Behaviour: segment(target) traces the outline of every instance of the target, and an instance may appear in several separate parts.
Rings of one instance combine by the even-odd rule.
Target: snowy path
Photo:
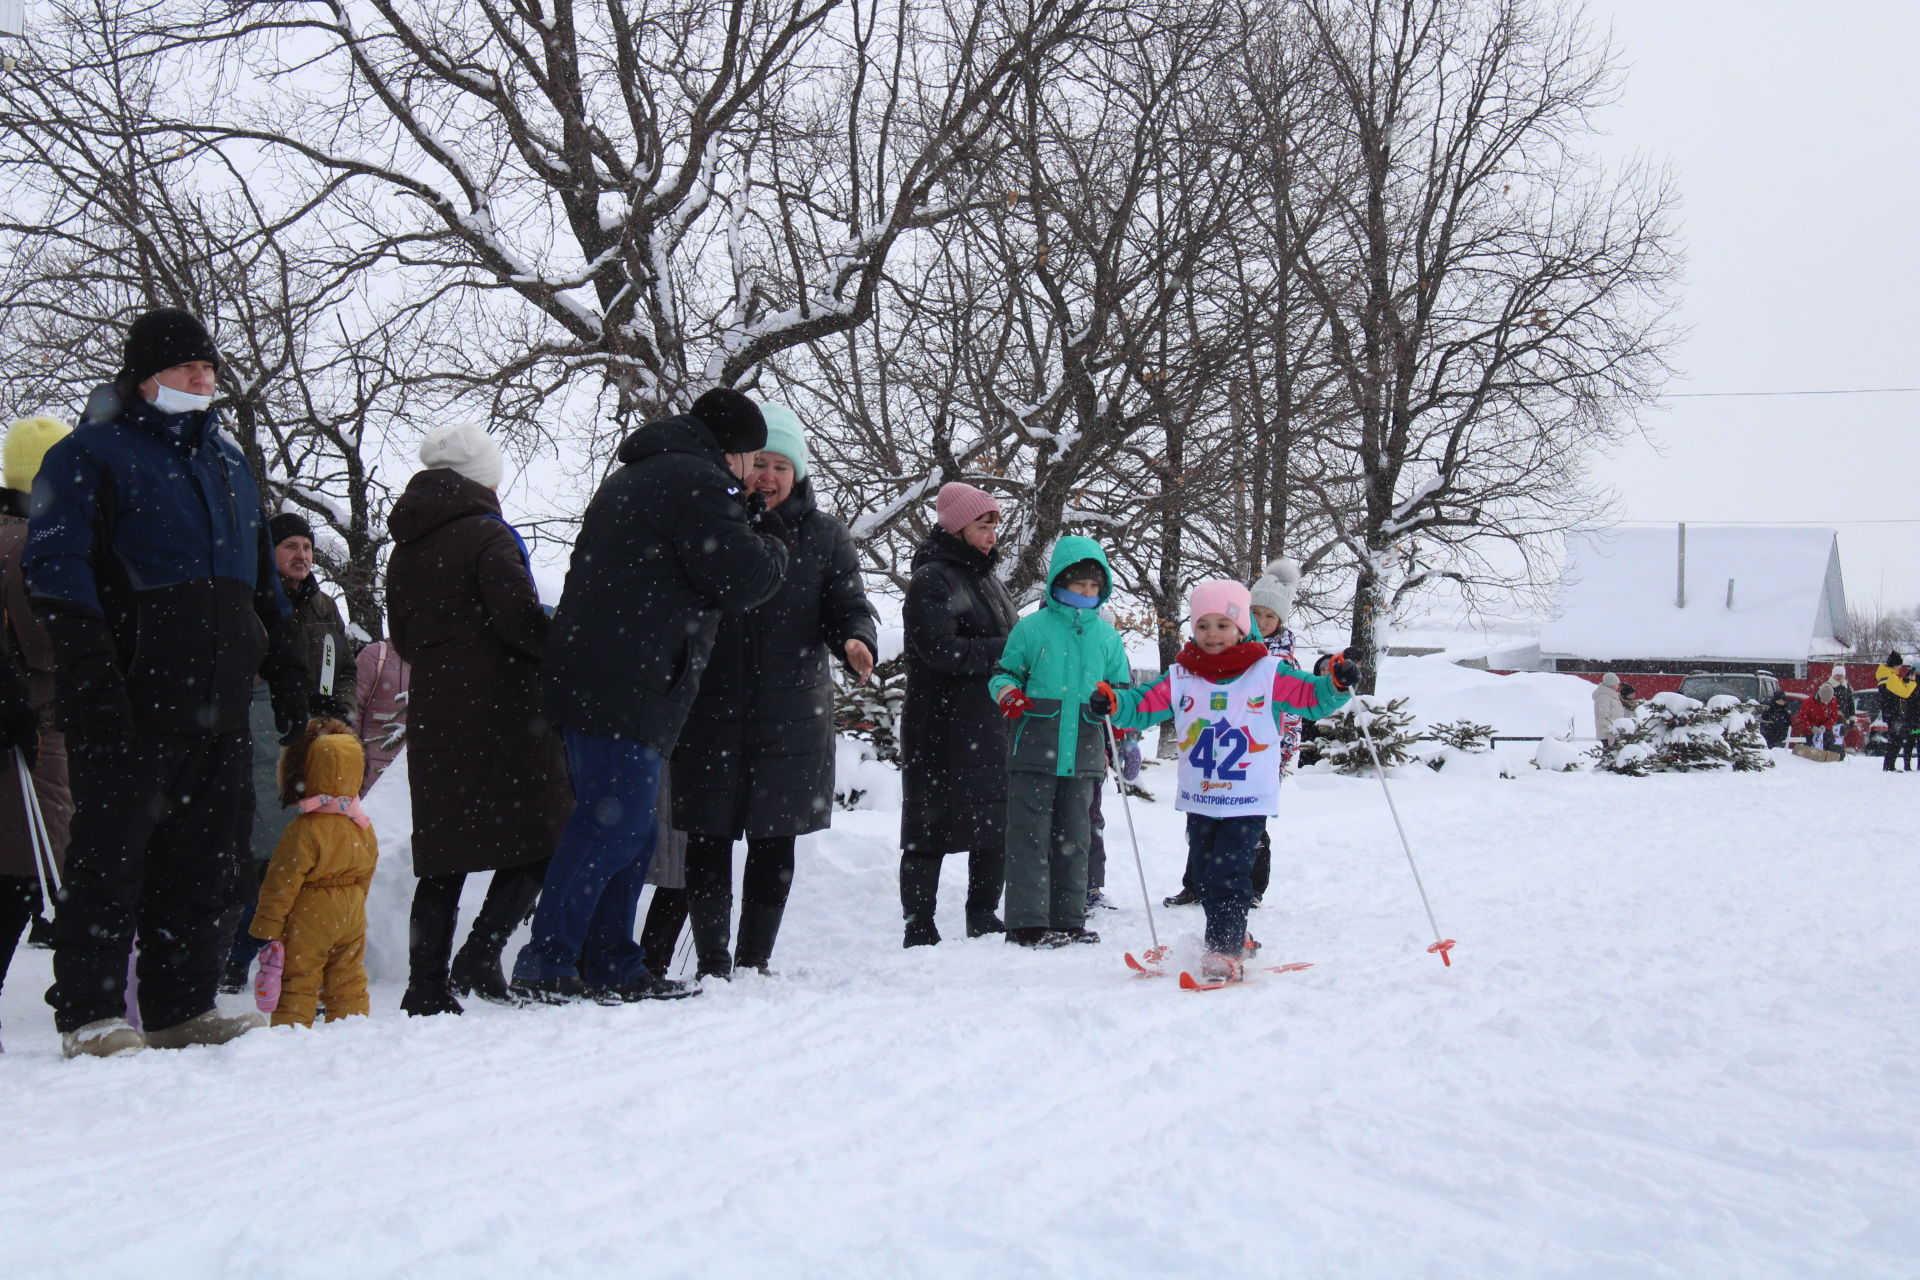
[[[1031,955],[988,940],[902,953],[892,877],[893,814],[850,813],[827,838],[806,841],[776,979],[747,979],[673,1006],[504,1011],[411,1023],[396,1012],[397,987],[376,986],[374,1019],[315,1032],[258,1033],[228,1048],[62,1063],[43,1004],[47,953],[23,952],[5,994],[0,1084],[0,1273],[9,1277],[866,1276],[1897,1277],[1920,1275],[1920,949],[1913,940],[1920,868],[1908,830],[1920,782],[1857,760],[1836,768],[1789,760],[1768,775],[1637,779],[1539,774],[1516,781],[1407,776],[1397,787],[1443,927],[1461,942],[1452,971],[1425,953],[1424,920],[1374,782],[1315,776],[1289,783],[1269,905],[1254,918],[1271,960],[1313,960],[1316,968],[1198,997],[1124,975],[1119,950],[1146,945],[1138,909],[1102,915],[1109,946]],[[1178,884],[1179,818],[1159,806],[1140,814],[1156,896]],[[1138,889],[1116,812],[1110,889],[1137,909]],[[950,859],[943,924],[958,931],[961,859]],[[1197,942],[1198,913],[1162,911],[1162,929]]]

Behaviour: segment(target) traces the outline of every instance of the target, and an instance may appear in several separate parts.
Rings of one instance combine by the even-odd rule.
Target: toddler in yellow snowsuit
[[[364,967],[366,926],[365,901],[378,857],[377,840],[357,800],[365,768],[362,746],[345,725],[333,720],[315,720],[281,761],[281,803],[300,810],[277,846],[262,883],[257,911],[248,931],[258,939],[284,941],[284,971],[272,1025],[311,1025],[318,1000],[324,1000],[329,1021],[369,1011],[368,985]]]

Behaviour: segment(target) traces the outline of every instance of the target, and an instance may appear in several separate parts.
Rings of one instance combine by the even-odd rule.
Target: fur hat
[[[219,355],[208,330],[197,317],[180,308],[161,308],[141,314],[130,324],[123,350],[123,363],[119,378],[129,387],[135,386],[163,370],[187,363],[203,361],[219,366]]]
[[[421,464],[430,469],[451,469],[488,489],[498,489],[503,475],[503,458],[499,446],[488,433],[478,426],[470,423],[458,423],[435,427],[428,432],[419,450]]]
[[[1216,579],[1202,582],[1193,589],[1189,599],[1190,619],[1195,622],[1211,613],[1224,616],[1237,625],[1244,636],[1251,631],[1251,597],[1248,588],[1238,582],[1227,579]]]
[[[1253,585],[1250,592],[1251,605],[1272,610],[1279,618],[1283,626],[1287,623],[1301,577],[1301,568],[1296,561],[1286,558],[1276,558],[1267,564],[1262,574]]]
[[[939,528],[955,536],[969,523],[989,513],[1002,513],[1001,505],[991,494],[977,487],[961,482],[949,482],[940,488],[936,502],[936,523]]]
[[[72,428],[65,422],[49,416],[24,418],[12,424],[5,436],[3,455],[4,484],[7,489],[30,493],[35,478],[48,449],[71,432]]]
[[[793,463],[796,482],[806,479],[809,459],[804,426],[793,410],[782,404],[769,402],[761,404],[760,409],[766,428],[765,451],[781,454]]]
[[[719,387],[706,392],[694,402],[690,414],[708,428],[723,453],[733,454],[756,452],[767,446],[767,424],[759,406],[744,394],[731,388]]]

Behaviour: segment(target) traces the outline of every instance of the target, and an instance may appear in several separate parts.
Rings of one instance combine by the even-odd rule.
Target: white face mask
[[[214,399],[209,395],[198,395],[177,390],[159,383],[152,403],[164,414],[180,414],[190,412],[201,412],[209,409]]]

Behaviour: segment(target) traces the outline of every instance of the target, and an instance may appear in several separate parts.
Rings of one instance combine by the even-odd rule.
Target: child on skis
[[[1007,940],[1030,947],[1099,942],[1099,935],[1085,928],[1091,797],[1107,767],[1104,726],[1087,701],[1097,686],[1120,687],[1130,682],[1130,669],[1118,631],[1097,612],[1112,592],[1111,574],[1103,549],[1090,538],[1068,535],[1055,544],[1050,563],[1047,598],[1038,611],[1018,620],[1009,636],[989,689],[1012,724],[1006,859],[1005,920]]]
[[[365,767],[363,748],[349,727],[337,720],[317,718],[284,754],[280,765],[281,804],[300,810],[276,847],[264,878],[250,934],[283,947],[281,986],[271,1024],[311,1026],[318,1003],[324,999],[328,1021],[370,1011],[364,962],[366,926],[365,901],[378,857],[377,842],[358,800]]]
[[[1112,703],[1115,723],[1140,730],[1173,718],[1180,750],[1176,808],[1187,814],[1189,854],[1196,866],[1200,899],[1206,914],[1206,947],[1203,973],[1209,981],[1232,981],[1241,977],[1252,891],[1251,870],[1266,820],[1277,815],[1280,767],[1279,733],[1286,714],[1314,721],[1341,708],[1360,672],[1344,655],[1330,662],[1327,675],[1310,675],[1268,651],[1266,643],[1248,639],[1252,594],[1240,583],[1222,579],[1200,583],[1189,597],[1193,634],[1168,672],[1150,686],[1126,692],[1098,690],[1089,709]]]

